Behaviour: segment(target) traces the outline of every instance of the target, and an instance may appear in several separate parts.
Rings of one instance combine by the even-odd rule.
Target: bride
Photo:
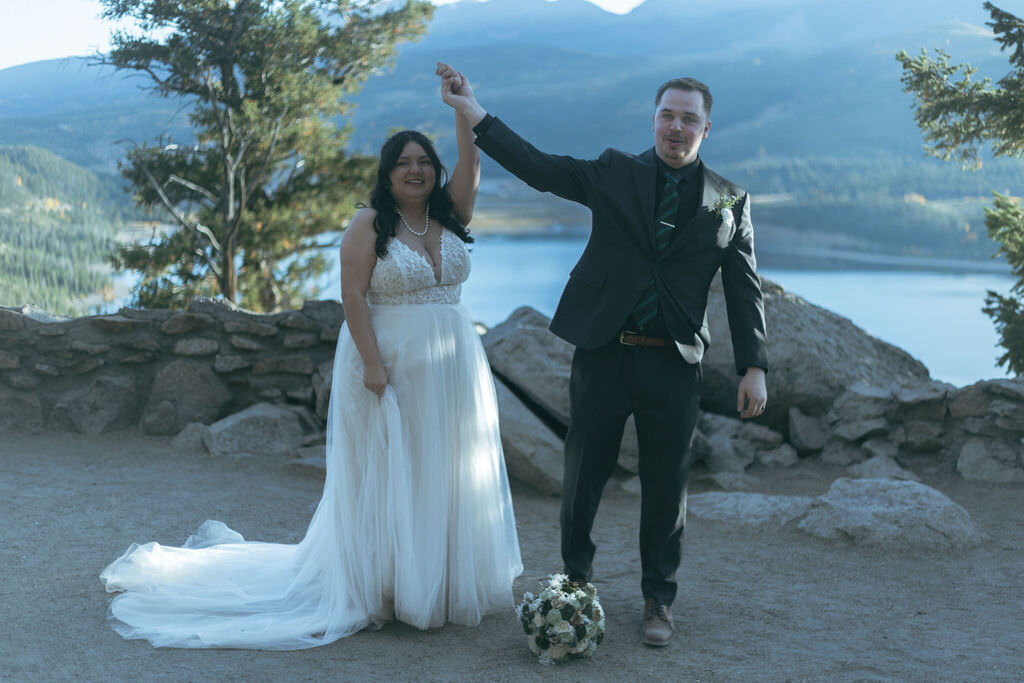
[[[469,122],[456,112],[458,161],[449,181],[430,140],[413,130],[395,134],[384,144],[370,204],[355,214],[341,244],[342,296],[347,320],[338,340],[327,429],[327,472],[323,494],[303,540],[295,545],[246,541],[223,523],[209,520],[179,548],[155,544],[133,545],[99,576],[109,592],[123,591],[110,604],[110,622],[123,637],[147,639],[157,647],[291,649],[319,646],[394,618],[425,630],[450,622],[476,626],[487,613],[512,607],[512,580],[523,571],[499,433],[495,391],[482,346],[467,312],[459,303],[461,284],[469,276],[468,231],[479,180],[479,159]],[[461,74],[439,63],[443,99],[472,88]]]

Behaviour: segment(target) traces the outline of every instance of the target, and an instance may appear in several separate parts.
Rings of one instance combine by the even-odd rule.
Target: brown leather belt
[[[671,344],[672,340],[668,338],[646,336],[633,332],[623,330],[620,334],[618,338],[619,343],[629,346],[656,347],[663,347]]]

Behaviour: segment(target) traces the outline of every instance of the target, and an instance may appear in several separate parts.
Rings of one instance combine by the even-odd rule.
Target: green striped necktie
[[[677,217],[679,205],[679,197],[678,186],[680,177],[666,170],[664,174],[665,182],[663,186],[657,212],[657,221],[655,229],[655,248],[660,253],[667,247],[676,228],[675,224]],[[637,324],[642,329],[656,317],[659,307],[658,295],[653,276],[646,284],[636,306],[633,311],[633,317]]]

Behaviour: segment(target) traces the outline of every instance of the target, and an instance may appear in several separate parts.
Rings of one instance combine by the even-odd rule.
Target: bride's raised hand
[[[438,62],[435,72],[442,80],[441,85],[441,93],[443,101],[454,108],[458,108],[459,104],[475,101],[475,95],[471,85],[466,77],[446,63]]]
[[[365,366],[363,382],[365,387],[381,398],[387,385],[387,374],[382,365],[375,365],[373,366]]]

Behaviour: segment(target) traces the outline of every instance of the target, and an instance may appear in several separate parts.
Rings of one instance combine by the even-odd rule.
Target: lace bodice
[[[372,304],[383,304],[460,303],[461,285],[468,277],[470,272],[470,262],[468,250],[462,240],[448,230],[443,230],[441,238],[441,277],[440,282],[436,281],[434,270],[425,257],[398,239],[391,239],[384,257],[378,258],[371,277],[367,300]]]

